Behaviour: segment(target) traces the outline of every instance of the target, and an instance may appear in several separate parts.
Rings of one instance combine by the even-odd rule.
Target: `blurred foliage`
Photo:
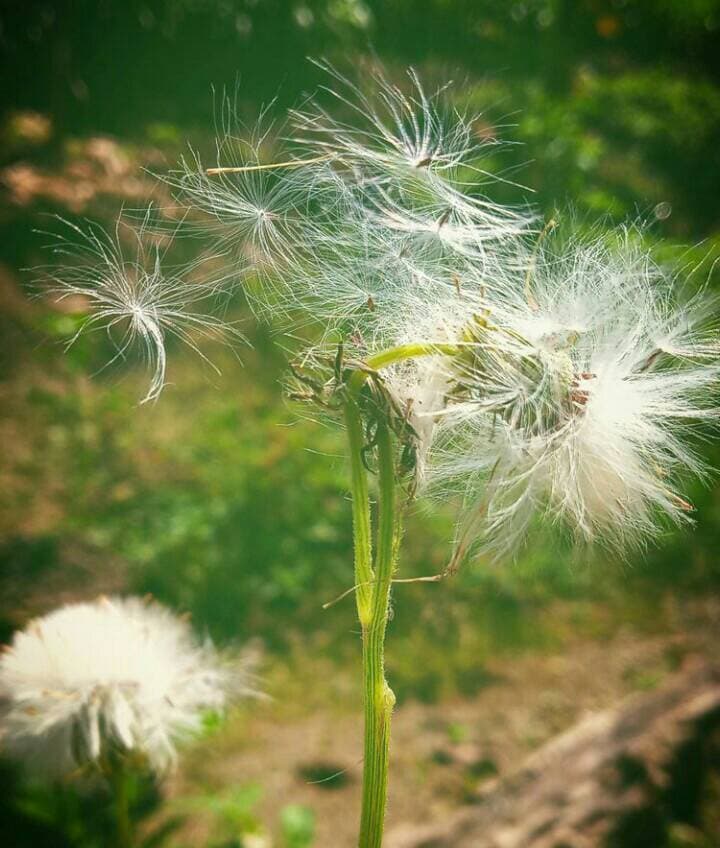
[[[308,848],[313,843],[315,830],[315,818],[312,810],[302,805],[293,804],[285,807],[281,812],[281,826],[285,848]]]
[[[212,826],[207,848],[245,848],[246,842],[263,835],[264,829],[255,812],[255,808],[263,793],[262,787],[254,784],[225,787],[222,791],[214,790],[198,796],[183,796],[174,804],[183,815],[201,815],[210,819]]]
[[[105,782],[98,778],[81,784],[70,781],[48,783],[39,779],[30,781],[4,766],[0,776],[4,791],[3,803],[0,807],[0,826],[9,848],[37,848],[41,845],[50,848],[71,848],[78,845],[84,848],[106,848],[115,831],[113,799]],[[177,817],[170,816],[155,824],[149,824],[149,819],[159,808],[161,797],[154,779],[146,774],[128,773],[126,777],[130,811],[135,826],[141,829],[136,842],[137,848],[155,848],[166,843],[180,823]]]

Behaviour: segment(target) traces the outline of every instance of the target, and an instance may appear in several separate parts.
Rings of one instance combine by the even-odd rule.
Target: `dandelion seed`
[[[182,171],[165,179],[179,189],[179,199],[209,216],[209,223],[196,222],[192,228],[202,236],[210,236],[220,253],[228,250],[236,257],[250,256],[268,262],[279,262],[289,249],[294,233],[293,211],[300,195],[292,175],[266,170],[260,165],[259,150],[252,148],[229,154],[230,141],[224,140],[217,160],[246,164],[206,170],[199,156],[182,160]]]
[[[372,95],[367,94],[325,61],[314,63],[329,74],[337,88],[331,84],[321,88],[355,119],[353,123],[342,123],[316,102],[311,109],[293,111],[292,118],[298,134],[294,139],[312,149],[332,154],[366,172],[369,177],[386,181],[411,175],[441,175],[453,178],[460,167],[472,169],[474,160],[495,141],[485,139],[479,142],[473,131],[474,121],[454,110],[445,107],[440,98],[450,84],[431,96],[426,94],[414,70],[408,71],[412,92],[407,94],[377,73],[372,74]]]
[[[165,384],[167,364],[166,343],[168,337],[176,337],[208,361],[197,345],[196,338],[213,336],[221,340],[229,336],[241,337],[234,328],[212,313],[221,302],[221,294],[231,291],[232,279],[224,276],[196,283],[192,281],[193,273],[201,263],[195,263],[182,269],[162,268],[169,245],[163,249],[157,244],[147,244],[146,231],[150,214],[149,210],[137,230],[120,219],[112,236],[96,225],[89,224],[85,230],[66,221],[71,235],[53,245],[53,253],[63,258],[63,264],[39,269],[51,282],[50,291],[61,301],[77,295],[87,306],[88,314],[70,345],[83,333],[94,329],[105,329],[115,343],[116,353],[109,364],[125,357],[137,343],[152,373],[150,384],[142,403],[157,399]],[[64,264],[67,257],[72,263]]]

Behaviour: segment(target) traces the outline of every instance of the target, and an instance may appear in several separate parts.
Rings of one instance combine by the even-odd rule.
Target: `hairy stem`
[[[399,531],[396,504],[395,466],[392,439],[388,426],[383,422],[378,425],[377,437],[379,472],[379,505],[375,581],[372,588],[371,618],[363,628],[363,659],[365,726],[363,790],[359,847],[364,848],[380,848],[382,842],[387,795],[391,713],[396,699],[384,676],[384,647],[389,608],[390,590],[394,571]]]

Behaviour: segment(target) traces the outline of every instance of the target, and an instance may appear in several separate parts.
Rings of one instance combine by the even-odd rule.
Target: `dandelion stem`
[[[382,351],[368,358],[365,363],[367,370],[357,370],[350,378],[349,383],[352,391],[359,391],[369,373],[399,362],[414,358],[436,355],[455,356],[460,352],[460,345],[444,343],[424,342],[417,342],[402,345]]]
[[[129,810],[128,775],[120,762],[116,761],[109,768],[109,776],[113,798],[114,815],[116,828],[115,839],[116,848],[132,848],[133,844],[132,829]]]
[[[390,589],[395,568],[400,532],[397,508],[395,469],[392,438],[387,422],[378,424],[377,439],[379,474],[379,510],[375,569],[376,579],[373,587],[370,620],[363,628],[363,658],[365,726],[363,790],[359,848],[380,848],[382,842],[387,795],[391,713],[396,699],[384,676],[384,644],[388,617]]]
[[[389,600],[401,532],[401,524],[397,501],[394,451],[392,436],[386,420],[378,422],[376,437],[379,479],[378,524],[374,569],[372,564],[371,520],[367,473],[363,459],[365,445],[362,419],[357,399],[367,376],[372,372],[397,362],[417,357],[435,355],[457,356],[459,345],[417,342],[382,351],[369,358],[349,379],[344,409],[351,464],[351,481],[353,516],[356,602],[362,630],[365,729],[362,803],[359,848],[381,848],[387,799],[390,726],[395,697],[385,678],[384,663],[384,647],[389,609]]]
[[[364,438],[362,422],[356,399],[352,396],[347,399],[344,408],[351,467],[351,485],[353,524],[356,597],[357,606],[360,623],[364,626],[370,621],[373,577],[372,562],[371,521],[367,473],[363,460]]]
[[[357,610],[362,629],[365,730],[362,807],[359,848],[381,848],[387,790],[390,715],[394,698],[384,679],[384,643],[394,551],[394,467],[390,435],[386,424],[379,425],[378,450],[380,461],[380,515],[377,545],[377,580],[372,567],[371,517],[367,473],[363,460],[364,436],[361,416],[354,394],[349,392],[344,409],[351,464],[351,480]]]

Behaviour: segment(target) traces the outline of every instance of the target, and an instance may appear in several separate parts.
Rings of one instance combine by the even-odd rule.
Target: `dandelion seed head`
[[[200,729],[204,710],[223,708],[230,687],[239,692],[245,684],[231,678],[209,643],[197,644],[188,623],[155,603],[148,604],[136,598],[103,598],[94,602],[68,605],[30,623],[24,631],[16,633],[8,650],[0,656],[0,693],[3,704],[1,723],[3,747],[35,770],[59,776],[89,764],[96,764],[112,750],[142,755],[154,770],[164,771],[176,761],[176,742]]]
[[[471,506],[460,524],[458,552],[473,544],[501,554],[517,550],[538,517],[570,527],[577,537],[625,550],[656,536],[665,523],[688,521],[688,504],[679,491],[685,477],[705,473],[693,444],[698,427],[716,423],[718,331],[717,311],[704,294],[682,298],[675,280],[649,257],[638,228],[627,228],[615,239],[591,236],[565,241],[554,233],[555,221],[534,233],[535,217],[526,208],[495,204],[484,193],[487,184],[504,178],[483,169],[486,146],[500,143],[476,132],[473,119],[448,105],[445,89],[428,95],[413,71],[405,88],[373,74],[369,88],[354,84],[328,64],[318,63],[330,78],[319,97],[291,113],[286,156],[264,167],[258,143],[238,155],[234,136],[226,132],[218,146],[220,166],[240,161],[239,173],[205,173],[197,162],[184,178],[189,197],[221,226],[231,242],[240,241],[257,251],[260,283],[251,294],[259,310],[275,319],[321,324],[322,344],[343,337],[360,360],[371,351],[415,343],[452,347],[456,351],[392,365],[381,375],[416,436],[416,470],[429,489],[462,491]]]
[[[615,246],[596,241],[574,246],[568,254],[549,250],[535,258],[531,293],[518,286],[514,297],[496,302],[472,333],[467,351],[457,358],[430,462],[430,478],[464,490],[471,506],[460,527],[460,546],[479,541],[479,547],[501,555],[518,549],[538,515],[551,524],[567,525],[577,537],[621,551],[644,545],[657,536],[665,522],[681,524],[690,520],[690,507],[678,488],[691,476],[703,477],[706,471],[697,451],[697,429],[717,425],[718,362],[710,357],[717,348],[707,325],[713,326],[712,305],[699,295],[686,304],[679,299],[672,279],[624,235]]]

